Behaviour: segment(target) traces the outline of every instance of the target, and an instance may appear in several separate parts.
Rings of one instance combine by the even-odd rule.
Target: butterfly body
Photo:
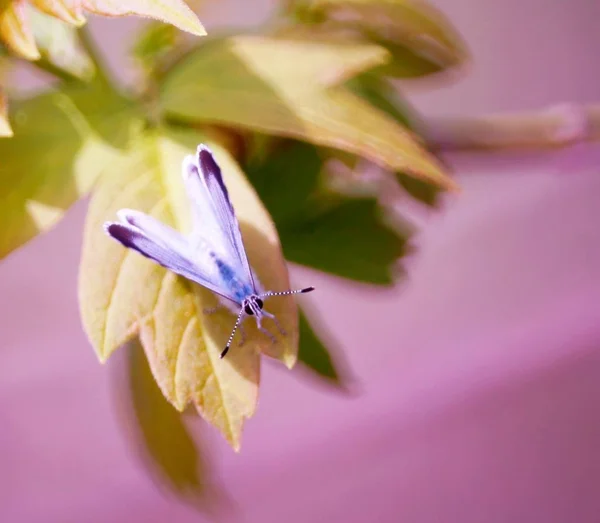
[[[238,222],[219,167],[210,149],[204,145],[199,145],[195,156],[189,155],[183,160],[182,173],[187,192],[191,200],[194,217],[194,227],[190,235],[186,236],[148,215],[139,211],[123,209],[118,212],[120,222],[107,222],[104,227],[109,236],[166,268],[213,291],[219,298],[220,303],[238,316],[221,358],[227,353],[236,330],[246,316],[254,316],[259,330],[275,341],[275,337],[260,324],[265,316],[274,320],[281,333],[285,334],[274,316],[264,309],[264,299],[273,296],[281,296],[313,291],[314,287],[277,292],[264,292],[248,262]]]

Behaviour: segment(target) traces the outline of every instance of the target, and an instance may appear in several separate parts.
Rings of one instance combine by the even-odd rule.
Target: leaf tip
[[[445,188],[449,191],[455,194],[462,194],[463,190],[460,184],[448,177],[446,177],[445,180]]]
[[[282,360],[284,364],[288,370],[292,370],[296,363],[298,358],[297,357],[297,353],[295,353],[289,352],[285,353]]]
[[[190,29],[189,32],[197,36],[204,36],[208,35],[206,30],[200,21],[198,20],[196,25],[195,23],[193,29]]]
[[[106,363],[108,359],[108,355],[103,351],[96,351],[97,356],[99,361],[102,365],[106,364]]]

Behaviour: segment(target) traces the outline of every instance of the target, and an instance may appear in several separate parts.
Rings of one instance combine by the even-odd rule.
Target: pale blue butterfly
[[[228,351],[237,329],[246,316],[254,316],[259,329],[275,343],[275,337],[261,325],[263,317],[272,318],[282,335],[286,335],[275,316],[264,310],[263,299],[273,296],[281,296],[311,292],[313,287],[294,290],[265,292],[249,264],[243,243],[238,222],[219,167],[210,149],[202,144],[197,147],[197,155],[188,155],[183,159],[182,172],[186,190],[192,202],[194,226],[190,235],[186,236],[141,211],[122,209],[117,213],[121,223],[108,222],[103,225],[107,234],[127,247],[133,249],[164,267],[186,278],[207,288],[217,294],[222,305],[237,314],[237,319],[221,356],[222,359]]]

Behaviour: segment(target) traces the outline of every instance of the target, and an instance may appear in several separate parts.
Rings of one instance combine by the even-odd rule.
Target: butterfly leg
[[[261,322],[259,318],[257,318],[257,328],[270,339],[273,344],[277,343],[276,342],[276,339],[274,335],[269,331],[266,328],[262,327]]]
[[[264,310],[261,312],[267,317],[273,320],[277,328],[281,334],[281,335],[286,336],[287,332],[283,328],[277,319],[276,316]]]
[[[271,341],[274,345],[276,343],[276,339],[274,335],[265,328],[261,326],[259,326],[258,329],[266,335]]]

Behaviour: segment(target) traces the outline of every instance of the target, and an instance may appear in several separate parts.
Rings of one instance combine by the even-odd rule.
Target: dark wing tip
[[[198,162],[198,166],[205,181],[210,186],[211,182],[216,181],[220,189],[225,196],[230,206],[228,192],[219,166],[211,150],[206,145],[202,144],[199,145],[197,150]]]
[[[132,248],[136,248],[133,242],[133,237],[137,234],[136,231],[126,225],[119,223],[109,222],[104,223],[104,229],[106,233],[114,239],[118,241],[125,246]]]
[[[215,175],[220,174],[220,169],[216,161],[212,152],[208,147],[202,144],[198,148],[197,155],[198,153],[198,164],[201,170],[206,174],[210,174]]]
[[[103,225],[103,229],[106,234],[110,236],[112,236],[111,232],[110,231],[111,226],[115,223],[113,222],[105,222]]]

